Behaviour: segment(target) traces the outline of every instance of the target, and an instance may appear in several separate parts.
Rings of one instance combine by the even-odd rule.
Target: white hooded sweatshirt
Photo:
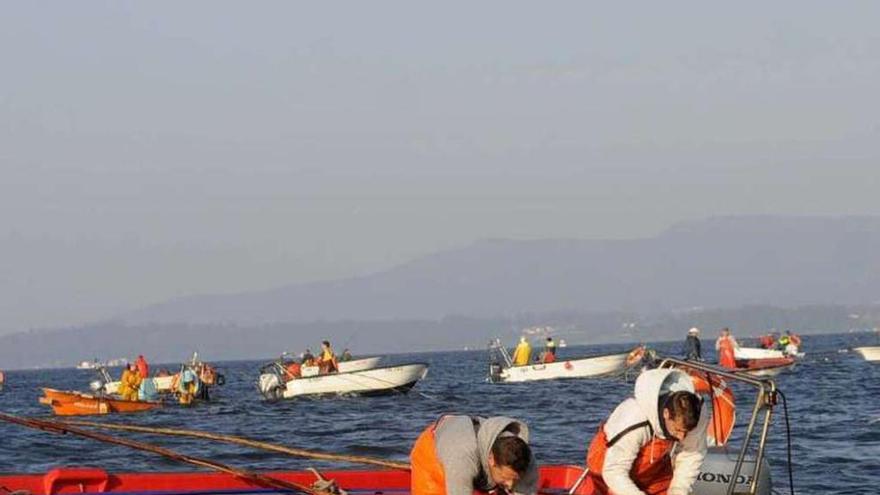
[[[630,431],[619,438],[605,453],[602,476],[610,491],[616,495],[644,495],[630,477],[630,470],[641,448],[652,440],[653,436],[666,440],[660,417],[658,403],[660,395],[678,391],[694,392],[693,382],[687,374],[679,370],[664,369],[644,371],[636,380],[634,396],[625,400],[613,411],[604,425],[604,433],[610,440],[629,427],[648,421],[653,429],[653,434],[647,426]],[[686,495],[690,493],[706,454],[706,432],[709,419],[708,407],[703,407],[697,427],[686,435],[682,442],[677,443],[673,449],[673,476],[667,495]]]

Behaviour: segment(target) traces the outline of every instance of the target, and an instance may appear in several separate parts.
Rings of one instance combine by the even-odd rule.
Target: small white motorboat
[[[333,372],[308,376],[304,374],[300,377],[291,379],[282,362],[276,361],[262,367],[258,383],[259,392],[268,400],[289,399],[304,396],[327,396],[342,395],[365,396],[388,395],[398,393],[405,393],[426,376],[429,366],[424,363],[414,363],[349,371]]]
[[[851,349],[861,356],[867,361],[872,362],[880,362],[880,346],[864,346]]]
[[[512,359],[507,349],[497,339],[490,345],[490,350],[496,353],[501,359],[501,363],[496,359],[490,364],[489,373],[489,381],[494,383],[511,382],[522,382],[555,379],[580,378],[592,378],[618,374],[640,363],[645,351],[644,346],[639,346],[628,352],[614,353],[561,360],[550,363],[537,363],[519,366],[514,366]]]

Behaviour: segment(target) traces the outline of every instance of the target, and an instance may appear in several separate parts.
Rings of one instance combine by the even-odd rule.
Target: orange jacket
[[[734,352],[735,342],[731,337],[719,337],[716,343],[716,346],[718,350],[718,361],[720,366],[725,368],[732,369],[736,368],[735,356]]]
[[[446,495],[445,473],[442,465],[436,456],[435,431],[436,423],[426,428],[418,438],[411,452],[411,495]]]
[[[673,476],[673,470],[670,455],[674,440],[655,438],[641,448],[631,468],[630,476],[635,484],[644,492],[649,495],[665,495]],[[606,495],[610,493],[602,475],[606,452],[619,438],[632,430],[626,429],[609,441],[606,436],[603,423],[589,446],[586,463],[591,473],[583,487],[578,493],[589,493],[595,495]],[[649,422],[642,424],[633,425],[633,428],[649,427]]]

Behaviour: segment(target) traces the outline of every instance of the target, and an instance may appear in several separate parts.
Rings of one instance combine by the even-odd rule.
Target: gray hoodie
[[[437,456],[444,469],[447,495],[471,495],[474,489],[487,491],[495,486],[489,479],[489,454],[496,439],[503,434],[513,434],[528,443],[528,427],[522,422],[506,417],[496,417],[488,418],[452,415],[442,417],[435,431],[435,443]],[[528,470],[518,481],[514,487],[513,492],[518,495],[534,495],[537,490],[538,474],[537,463],[533,454]],[[509,428],[517,432],[505,432]]]

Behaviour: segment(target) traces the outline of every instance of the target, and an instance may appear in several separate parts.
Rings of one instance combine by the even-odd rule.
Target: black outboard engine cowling
[[[499,363],[495,362],[491,362],[489,366],[489,378],[492,383],[501,381],[501,377],[502,367]]]

